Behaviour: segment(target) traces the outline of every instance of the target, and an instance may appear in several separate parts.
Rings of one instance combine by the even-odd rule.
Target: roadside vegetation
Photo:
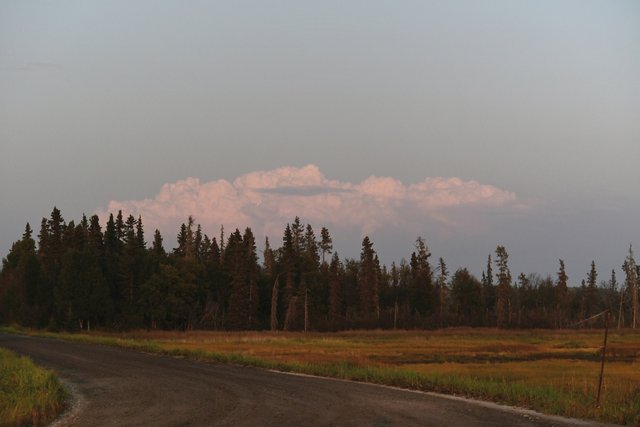
[[[65,403],[67,399],[67,393],[53,372],[37,366],[27,357],[21,357],[5,349],[0,348],[0,426],[8,426],[45,425],[53,419],[65,409]]]
[[[210,362],[218,362],[382,384],[418,390],[438,392],[464,396],[533,409],[545,413],[631,425],[640,425],[640,332],[631,330],[610,332],[600,406],[595,404],[601,353],[602,332],[594,330],[534,330],[520,331],[474,328],[466,328],[431,331],[347,331],[335,333],[237,332],[203,332],[133,331],[128,333],[56,334],[5,328],[4,332],[18,332],[119,347]]]

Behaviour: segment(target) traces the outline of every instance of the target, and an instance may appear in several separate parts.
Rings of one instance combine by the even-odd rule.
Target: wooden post
[[[608,330],[611,314],[609,310],[605,314],[605,330],[604,341],[602,351],[601,365],[599,378],[599,382],[596,399],[596,404],[599,405],[600,403],[601,392],[603,380],[603,375],[605,360],[607,341],[608,334]]]

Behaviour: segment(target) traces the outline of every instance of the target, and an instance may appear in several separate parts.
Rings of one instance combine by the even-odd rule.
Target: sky
[[[436,261],[442,256],[452,271],[462,266],[479,276],[497,245],[506,246],[512,273],[556,274],[559,258],[564,259],[573,285],[585,278],[594,259],[602,281],[621,266],[631,243],[640,249],[640,2],[634,1],[267,1],[54,1],[6,0],[0,3],[0,255],[4,257],[29,221],[35,230],[56,205],[67,221],[96,213],[103,219],[118,209],[143,217],[149,241],[155,227],[162,231],[167,248],[173,248],[179,224],[192,214],[210,236],[218,235],[221,223],[229,230],[251,226],[261,240],[267,234],[274,246],[280,245],[283,226],[298,216],[318,232],[325,225],[334,236],[334,246],[342,257],[358,258],[363,235],[369,235],[384,264],[410,257],[417,236],[423,236]]]

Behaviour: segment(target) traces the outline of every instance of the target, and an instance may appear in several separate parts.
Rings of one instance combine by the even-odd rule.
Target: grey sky
[[[402,240],[381,232],[372,237],[387,262],[410,254],[412,238],[422,233],[436,256],[445,256],[454,266],[465,265],[478,275],[489,253],[501,242],[510,250],[513,272],[555,272],[558,258],[564,257],[575,282],[584,277],[593,258],[597,261],[602,279],[621,264],[630,243],[640,244],[640,3],[636,1],[355,1],[351,2],[249,1],[210,2],[118,1],[35,2],[19,0],[0,3],[0,251],[4,256],[28,220],[36,227],[56,204],[68,220],[108,205],[108,201],[153,198],[161,186],[191,176],[207,181],[235,178],[252,171],[314,163],[330,179],[359,182],[372,175],[393,177],[409,184],[431,176],[458,177],[512,191],[536,208],[518,215],[490,215],[502,225],[488,233],[437,237],[431,230],[406,230]],[[338,247],[344,256],[357,256],[359,241],[355,240]],[[164,239],[172,245],[175,236],[169,233]]]

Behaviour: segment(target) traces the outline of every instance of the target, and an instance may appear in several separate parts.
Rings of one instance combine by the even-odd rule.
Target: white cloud
[[[203,182],[196,178],[188,178],[172,183],[164,184],[157,195],[151,199],[109,202],[107,208],[98,210],[98,215],[104,219],[110,214],[122,210],[124,214],[141,215],[148,233],[158,227],[166,237],[175,235],[179,225],[192,214],[208,234],[215,235],[222,224],[227,230],[249,226],[260,235],[280,236],[284,225],[296,216],[318,228],[325,225],[330,229],[350,229],[369,234],[374,233],[381,228],[398,227],[406,231],[422,229],[427,225],[446,229],[453,232],[486,227],[475,219],[474,213],[488,210],[509,210],[519,205],[515,193],[489,185],[453,178],[427,178],[420,182],[407,185],[394,178],[372,176],[359,183],[353,183],[327,179],[315,164],[300,168],[286,167],[268,171],[256,171],[241,176],[232,182],[222,180]]]

